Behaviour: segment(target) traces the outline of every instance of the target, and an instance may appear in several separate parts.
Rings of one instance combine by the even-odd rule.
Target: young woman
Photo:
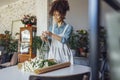
[[[52,2],[52,5],[49,13],[52,17],[53,15],[54,22],[56,22],[52,25],[54,26],[50,26],[48,31],[44,31],[42,34],[41,39],[45,41],[49,41],[47,40],[51,39],[51,43],[50,50],[48,56],[49,59],[54,59],[58,62],[69,62],[67,61],[71,62],[72,65],[73,63],[73,57],[72,53],[70,49],[67,45],[71,34],[73,29],[73,27],[69,24],[68,24],[64,21],[66,14],[67,11],[69,11],[69,5],[67,0],[54,0],[56,1]]]

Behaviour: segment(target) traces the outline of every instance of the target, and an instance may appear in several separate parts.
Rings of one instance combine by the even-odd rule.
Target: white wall
[[[2,32],[3,34],[5,30],[7,30],[11,31],[12,21],[14,21],[22,19],[23,16],[27,14],[36,15],[36,11],[35,0],[19,0],[19,1],[12,3],[8,5],[3,5],[5,6],[0,7],[0,35]],[[18,27],[23,27],[21,26],[15,26]],[[15,30],[15,27],[14,28]]]
[[[16,2],[14,2],[11,4],[5,5],[1,7],[0,8],[0,34],[4,33],[5,30],[7,30],[11,31],[12,23],[13,22],[17,21],[21,19],[22,19],[23,16],[27,14],[36,15],[37,17],[37,33],[38,37],[41,33],[41,32],[47,30],[48,24],[48,16],[49,18],[48,13],[48,5],[50,0],[20,0]],[[20,25],[18,26],[17,24],[15,28],[14,26],[14,30],[17,30],[18,27],[25,27]],[[18,31],[19,33],[19,30]]]
[[[66,21],[72,25],[73,25],[74,29],[78,29],[82,28],[87,29],[88,27],[88,0],[68,0],[70,5],[70,10],[67,14]]]
[[[78,29],[82,29],[80,28],[85,29],[89,29],[89,23],[88,18],[89,20],[88,11],[88,0],[68,0],[70,5],[70,10],[67,14],[66,21],[72,25],[73,25],[73,26],[75,30]],[[111,12],[115,11],[110,7],[103,1],[101,1],[101,25],[104,26],[105,26],[105,15],[110,12]]]
[[[48,9],[49,1],[47,0],[37,0],[36,4],[37,14],[37,35],[40,36],[42,32],[42,31],[46,31],[48,26]]]

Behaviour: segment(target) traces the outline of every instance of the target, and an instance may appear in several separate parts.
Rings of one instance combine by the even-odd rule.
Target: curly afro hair
[[[66,0],[54,0],[56,1],[52,2],[50,11],[49,12],[50,15],[53,16],[53,13],[54,11],[58,11],[61,15],[66,15],[66,12],[70,10],[68,1]]]

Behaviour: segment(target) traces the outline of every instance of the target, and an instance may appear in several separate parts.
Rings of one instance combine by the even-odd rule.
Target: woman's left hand
[[[52,36],[52,32],[49,31],[45,31],[46,35],[51,37]]]

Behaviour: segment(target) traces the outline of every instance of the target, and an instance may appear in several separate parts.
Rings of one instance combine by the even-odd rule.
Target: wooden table
[[[19,70],[17,66],[12,66],[7,68],[1,69],[0,70],[0,80],[29,80],[29,76],[31,75],[40,76],[52,76],[50,77],[54,76],[58,77],[63,76],[69,76],[78,75],[86,73],[90,73],[90,67],[79,65],[74,65],[69,67],[68,67],[57,70],[42,74],[36,75],[38,74],[27,72],[23,72],[20,70]]]

